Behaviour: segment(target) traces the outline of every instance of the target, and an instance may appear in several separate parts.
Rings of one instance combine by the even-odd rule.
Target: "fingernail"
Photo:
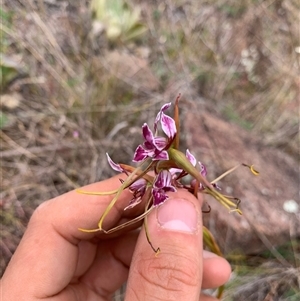
[[[193,203],[190,202],[184,199],[178,199],[170,198],[163,204],[157,208],[157,221],[161,227],[167,230],[185,232],[189,233],[193,233],[197,232],[198,226],[198,219],[199,215]]]

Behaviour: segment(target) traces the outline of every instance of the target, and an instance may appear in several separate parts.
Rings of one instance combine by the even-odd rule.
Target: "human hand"
[[[4,301],[29,300],[65,300],[94,300],[111,300],[114,292],[128,279],[125,300],[174,300],[189,301],[193,300],[212,301],[217,299],[200,294],[201,289],[217,287],[226,282],[230,274],[230,267],[226,260],[206,251],[203,251],[202,238],[201,204],[191,193],[180,191],[171,194],[168,200],[148,215],[148,227],[153,245],[162,251],[156,256],[147,241],[144,230],[125,229],[112,235],[80,232],[78,228],[94,228],[102,214],[111,200],[113,196],[93,196],[78,194],[75,190],[43,203],[34,213],[26,231],[1,280],[1,293]],[[125,190],[116,204],[104,221],[103,228],[108,229],[130,220],[144,211],[141,203],[134,208],[123,211],[132,197],[130,192]],[[87,186],[83,189],[90,191],[109,191],[120,187],[119,176]],[[135,224],[136,229],[141,224]]]

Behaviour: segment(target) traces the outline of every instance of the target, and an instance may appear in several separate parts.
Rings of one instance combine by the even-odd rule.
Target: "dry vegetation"
[[[64,192],[107,177],[112,174],[106,163],[105,155],[107,151],[118,161],[128,162],[139,139],[140,125],[151,117],[162,102],[170,101],[180,91],[185,98],[199,103],[199,111],[208,106],[221,113],[227,118],[260,135],[266,143],[297,157],[299,153],[299,60],[300,56],[299,31],[299,5],[297,0],[189,1],[129,1],[141,8],[141,20],[148,31],[138,39],[125,39],[108,40],[104,29],[93,21],[89,1],[35,0],[4,0],[1,9],[1,80],[0,134],[1,138],[1,192],[0,196],[1,216],[1,274],[23,233],[31,213],[41,202]],[[266,299],[265,285],[262,294],[246,300],[299,300],[297,273],[298,259],[290,270],[277,268],[274,278],[269,282],[270,274],[256,272],[269,284],[289,273],[293,276],[288,290],[281,291],[280,280],[275,290],[280,299]],[[246,282],[239,282],[240,286],[253,284],[252,289],[257,287],[257,278],[247,275]],[[237,286],[232,285],[234,293],[225,300],[237,300],[234,294],[240,291]],[[292,251],[296,259],[299,253],[299,244]]]

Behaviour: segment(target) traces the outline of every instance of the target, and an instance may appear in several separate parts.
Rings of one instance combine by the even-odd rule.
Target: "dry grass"
[[[262,300],[267,301],[277,300],[286,301],[294,301],[298,300],[300,296],[299,285],[300,270],[293,267],[280,267],[277,262],[273,262],[269,261],[258,268],[244,271],[245,275],[235,274],[228,286],[224,300],[229,301],[247,300],[252,301]],[[233,286],[229,286],[231,282]]]
[[[285,301],[295,301],[299,299],[300,293],[300,241],[294,240],[278,248],[262,254],[258,254],[251,256],[242,256],[233,254],[228,258],[232,265],[234,272],[226,288],[224,300],[229,301],[235,301],[244,300],[255,301],[259,300],[268,301],[276,300]]]
[[[161,103],[170,100],[180,91],[187,99],[196,101],[207,106],[213,105],[216,110],[225,112],[226,117],[254,131],[265,139],[265,143],[279,147],[295,156],[299,154],[299,79],[297,75],[299,64],[299,55],[296,51],[299,33],[298,19],[299,3],[295,0],[271,1],[207,1],[203,3],[196,1],[131,1],[141,5],[143,20],[149,31],[137,44],[118,45],[117,50],[137,57],[147,63],[143,68],[133,65],[137,72],[129,76],[120,66],[115,67],[108,59],[108,54],[117,48],[108,42],[104,34],[92,35],[92,21],[87,1],[27,1],[8,0],[3,2],[3,11],[12,12],[11,24],[2,23],[5,54],[22,62],[22,72],[3,90],[2,94],[18,93],[22,100],[12,107],[2,101],[1,108],[8,120],[1,130],[1,242],[1,274],[23,233],[31,213],[41,202],[69,190],[107,177],[112,174],[106,163],[105,155],[107,151],[119,161],[129,162],[134,146],[138,144],[141,124],[151,118]]]

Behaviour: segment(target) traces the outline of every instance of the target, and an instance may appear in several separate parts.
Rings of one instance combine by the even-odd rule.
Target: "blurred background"
[[[224,300],[283,300],[295,301],[300,299],[300,280],[299,135],[299,115],[300,3],[295,0],[220,0],[214,1],[172,0],[92,0],[88,1],[48,0],[3,0],[0,8],[1,22],[0,66],[1,90],[0,116],[1,162],[0,205],[1,211],[0,270],[2,274],[22,235],[33,210],[42,202],[65,192],[108,177],[114,174],[106,162],[106,151],[117,162],[130,163],[134,150],[141,140],[141,125],[146,121],[151,123],[161,105],[174,100],[181,93],[182,150],[188,147],[208,169],[208,177],[211,181],[227,169],[240,162],[252,164],[262,173],[258,179],[244,170],[228,178],[221,187],[227,193],[241,198],[244,216],[237,217],[210,201],[213,211],[204,216],[205,223],[212,231],[233,268],[232,278],[227,287]]]

